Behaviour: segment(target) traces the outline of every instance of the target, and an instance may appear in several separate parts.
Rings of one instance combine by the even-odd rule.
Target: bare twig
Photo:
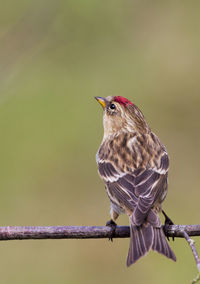
[[[79,239],[102,238],[109,238],[111,233],[111,229],[106,226],[43,226],[35,226],[37,227],[29,226],[9,226],[7,227],[0,227],[0,240],[12,240],[35,239]],[[186,232],[190,236],[200,236],[200,225],[170,225],[165,229],[165,233],[167,237],[185,238],[183,232]],[[126,238],[130,237],[130,230],[129,226],[117,226],[116,229],[114,238]]]
[[[103,238],[109,238],[111,233],[110,227],[106,226],[43,226],[35,226],[37,227],[29,226],[25,226],[21,227],[17,226],[10,226],[6,227],[0,227],[0,240],[12,240],[35,239],[80,239]],[[117,226],[116,231],[115,238],[125,238],[130,236],[130,230],[128,226]]]
[[[106,226],[34,226],[9,226],[5,227],[0,227],[0,241],[7,240],[14,240],[37,239],[87,239],[110,238],[112,231],[110,227]],[[200,236],[200,225],[168,225],[164,227],[164,231],[167,237],[178,238],[185,238],[190,246],[195,259],[198,271],[199,272],[197,276],[191,283],[195,283],[200,281],[200,260],[196,249],[194,245],[194,241],[189,236]],[[130,230],[129,226],[117,226],[113,238],[126,238],[130,237]]]
[[[195,259],[196,265],[198,270],[198,274],[196,278],[191,281],[192,284],[195,283],[197,283],[200,279],[200,261],[197,250],[196,249],[195,245],[195,241],[190,238],[187,232],[183,230],[182,233],[183,237],[185,238],[189,245],[191,249]]]

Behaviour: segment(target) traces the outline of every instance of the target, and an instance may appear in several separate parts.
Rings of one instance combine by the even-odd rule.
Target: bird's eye
[[[110,106],[110,110],[111,108],[112,110],[116,108],[115,104],[111,104]]]

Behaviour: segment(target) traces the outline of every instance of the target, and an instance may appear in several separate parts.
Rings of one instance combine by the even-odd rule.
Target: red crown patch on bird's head
[[[114,101],[119,103],[125,106],[129,105],[133,105],[133,103],[129,100],[121,96],[115,96],[114,99]]]

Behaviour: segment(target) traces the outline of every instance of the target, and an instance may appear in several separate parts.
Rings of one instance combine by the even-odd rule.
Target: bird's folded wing
[[[138,169],[128,172],[123,172],[118,169],[111,161],[102,161],[98,163],[99,173],[106,183],[111,199],[117,200],[119,204],[125,207],[133,212],[134,216],[135,224],[140,225],[144,220],[150,210],[157,199],[162,193],[165,187],[167,187],[167,181],[168,159],[166,159],[167,156],[163,152],[163,157],[159,166],[152,169],[146,169],[142,168]]]

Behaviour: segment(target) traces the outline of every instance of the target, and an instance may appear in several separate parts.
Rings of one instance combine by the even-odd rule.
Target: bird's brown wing
[[[114,203],[132,212],[134,217],[134,223],[138,225],[142,224],[144,220],[155,203],[159,199],[161,199],[167,189],[167,181],[168,159],[166,152],[164,152],[160,160],[160,165],[156,167],[146,169],[142,168],[136,169],[132,171],[128,172],[123,172],[118,169],[112,162],[105,161],[99,161],[98,165],[99,169],[99,173],[105,182],[107,186],[108,193],[111,200]]]

